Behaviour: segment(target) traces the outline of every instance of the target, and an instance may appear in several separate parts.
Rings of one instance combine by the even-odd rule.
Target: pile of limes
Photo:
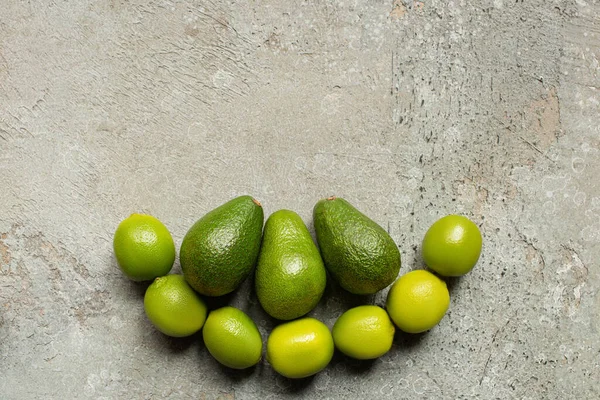
[[[348,310],[339,317],[331,330],[319,320],[307,317],[280,324],[271,331],[266,344],[266,358],[275,371],[288,378],[303,378],[317,373],[328,365],[336,348],[347,356],[358,359],[374,359],[386,354],[392,347],[396,327],[407,333],[425,332],[439,323],[449,307],[450,298],[446,283],[439,277],[456,277],[468,273],[478,261],[483,243],[478,227],[465,216],[449,215],[436,221],[425,234],[421,249],[425,264],[438,275],[426,270],[415,270],[401,276],[390,288],[385,309],[374,305],[363,305]],[[144,306],[147,317],[158,330],[167,335],[175,337],[189,336],[201,330],[204,342],[211,356],[229,368],[242,369],[255,365],[261,360],[263,352],[263,340],[256,325],[250,317],[240,309],[227,306],[209,312],[203,299],[188,284],[182,275],[169,274],[175,259],[175,246],[169,230],[157,219],[150,215],[133,214],[119,224],[114,237],[114,249],[118,265],[126,276],[135,281],[154,280],[147,289],[144,299]]]

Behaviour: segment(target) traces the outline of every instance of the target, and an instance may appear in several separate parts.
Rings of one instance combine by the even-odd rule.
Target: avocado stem
[[[326,199],[329,201],[337,199],[336,198],[336,196],[331,196]]]
[[[262,207],[262,204],[257,200],[253,198],[252,199],[252,200],[257,206]]]

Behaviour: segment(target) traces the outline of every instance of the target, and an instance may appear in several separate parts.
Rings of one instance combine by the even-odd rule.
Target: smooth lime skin
[[[295,379],[308,377],[317,373],[325,368],[332,359],[334,351],[333,339],[327,326],[314,318],[303,318],[282,324],[274,328],[267,341],[267,359],[275,371],[286,377]]]
[[[446,283],[430,272],[425,270],[414,270],[400,277],[390,289],[386,303],[387,312],[395,325],[403,331],[409,333],[420,333],[429,330],[438,324],[447,312],[450,302],[450,298]]]
[[[480,256],[482,247],[482,237],[478,227],[470,220],[464,216],[454,215],[449,215],[440,219],[433,224],[426,233],[422,245],[422,252],[424,261],[427,266],[442,276],[461,276],[471,271],[476,264]]]
[[[172,267],[175,259],[175,247],[171,234],[163,223],[156,218],[150,215],[134,213],[120,223],[117,228],[113,240],[113,246],[116,259],[121,271],[130,279],[134,281],[147,281],[168,274]]]
[[[204,343],[211,355],[222,364],[230,368],[237,369],[244,369],[255,365],[260,361],[262,354],[262,339],[259,331],[253,320],[245,312],[233,307],[227,306],[210,312],[202,331]]]
[[[201,329],[206,319],[207,313],[207,308],[204,302],[192,288],[188,285],[183,276],[175,274],[157,278],[147,289],[144,298],[144,307],[147,317],[159,331],[169,336],[176,337],[183,337],[192,335]]]
[[[340,316],[335,323],[332,330],[332,334],[336,348],[348,356],[361,360],[374,359],[382,356],[388,352],[392,347],[395,330],[395,328],[386,311],[380,307],[372,305],[364,305],[349,309]]]

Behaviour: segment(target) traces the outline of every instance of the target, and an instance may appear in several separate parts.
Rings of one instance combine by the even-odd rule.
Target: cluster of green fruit
[[[343,199],[332,197],[319,201],[314,208],[313,215],[318,248],[298,214],[288,210],[275,211],[263,226],[264,216],[261,204],[250,196],[240,196],[209,212],[192,226],[184,237],[180,251],[180,261],[183,275],[168,275],[175,259],[175,247],[170,233],[160,221],[149,215],[133,214],[119,225],[114,236],[114,249],[119,266],[128,277],[137,281],[154,280],[145,293],[144,306],[149,319],[162,333],[176,337],[189,336],[201,330],[209,353],[222,364],[232,368],[243,369],[257,364],[262,356],[262,338],[256,325],[246,313],[233,307],[225,307],[209,312],[201,296],[221,296],[236,290],[255,268],[255,292],[263,309],[275,319],[286,321],[274,328],[267,340],[266,358],[276,372],[290,378],[303,378],[319,372],[330,362],[335,348],[356,359],[373,359],[381,356],[391,349],[396,326],[408,333],[425,332],[440,322],[449,307],[449,293],[445,282],[427,270],[412,271],[399,278],[389,290],[385,309],[372,305],[359,306],[346,311],[336,321],[332,330],[316,319],[305,317],[320,301],[326,286],[327,272],[347,291],[360,295],[373,294],[387,287],[397,278],[401,263],[399,248],[386,231]],[[460,276],[470,271],[478,260],[481,249],[481,235],[476,225],[465,217],[450,215],[437,221],[425,235],[422,251],[425,263],[441,276]]]

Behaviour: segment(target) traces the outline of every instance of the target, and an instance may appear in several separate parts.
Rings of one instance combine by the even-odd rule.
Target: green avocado
[[[184,237],[180,251],[180,264],[186,280],[198,293],[209,296],[219,296],[232,292],[244,281],[251,272],[256,263],[259,254],[264,217],[262,205],[250,196],[240,196],[207,213],[192,226]]]
[[[326,283],[326,271],[318,249],[305,225],[299,215],[292,211],[286,210],[279,210],[270,216],[265,225],[263,240],[255,275],[255,283],[257,296],[264,310],[273,317],[282,320],[291,320],[304,315],[313,309],[322,297]]]
[[[363,214],[342,198],[331,197],[320,200],[314,207],[313,216],[317,240],[326,268],[341,287],[354,294],[372,294],[386,287],[395,280],[399,272],[401,264],[401,257],[398,247],[390,236],[383,228]]]

